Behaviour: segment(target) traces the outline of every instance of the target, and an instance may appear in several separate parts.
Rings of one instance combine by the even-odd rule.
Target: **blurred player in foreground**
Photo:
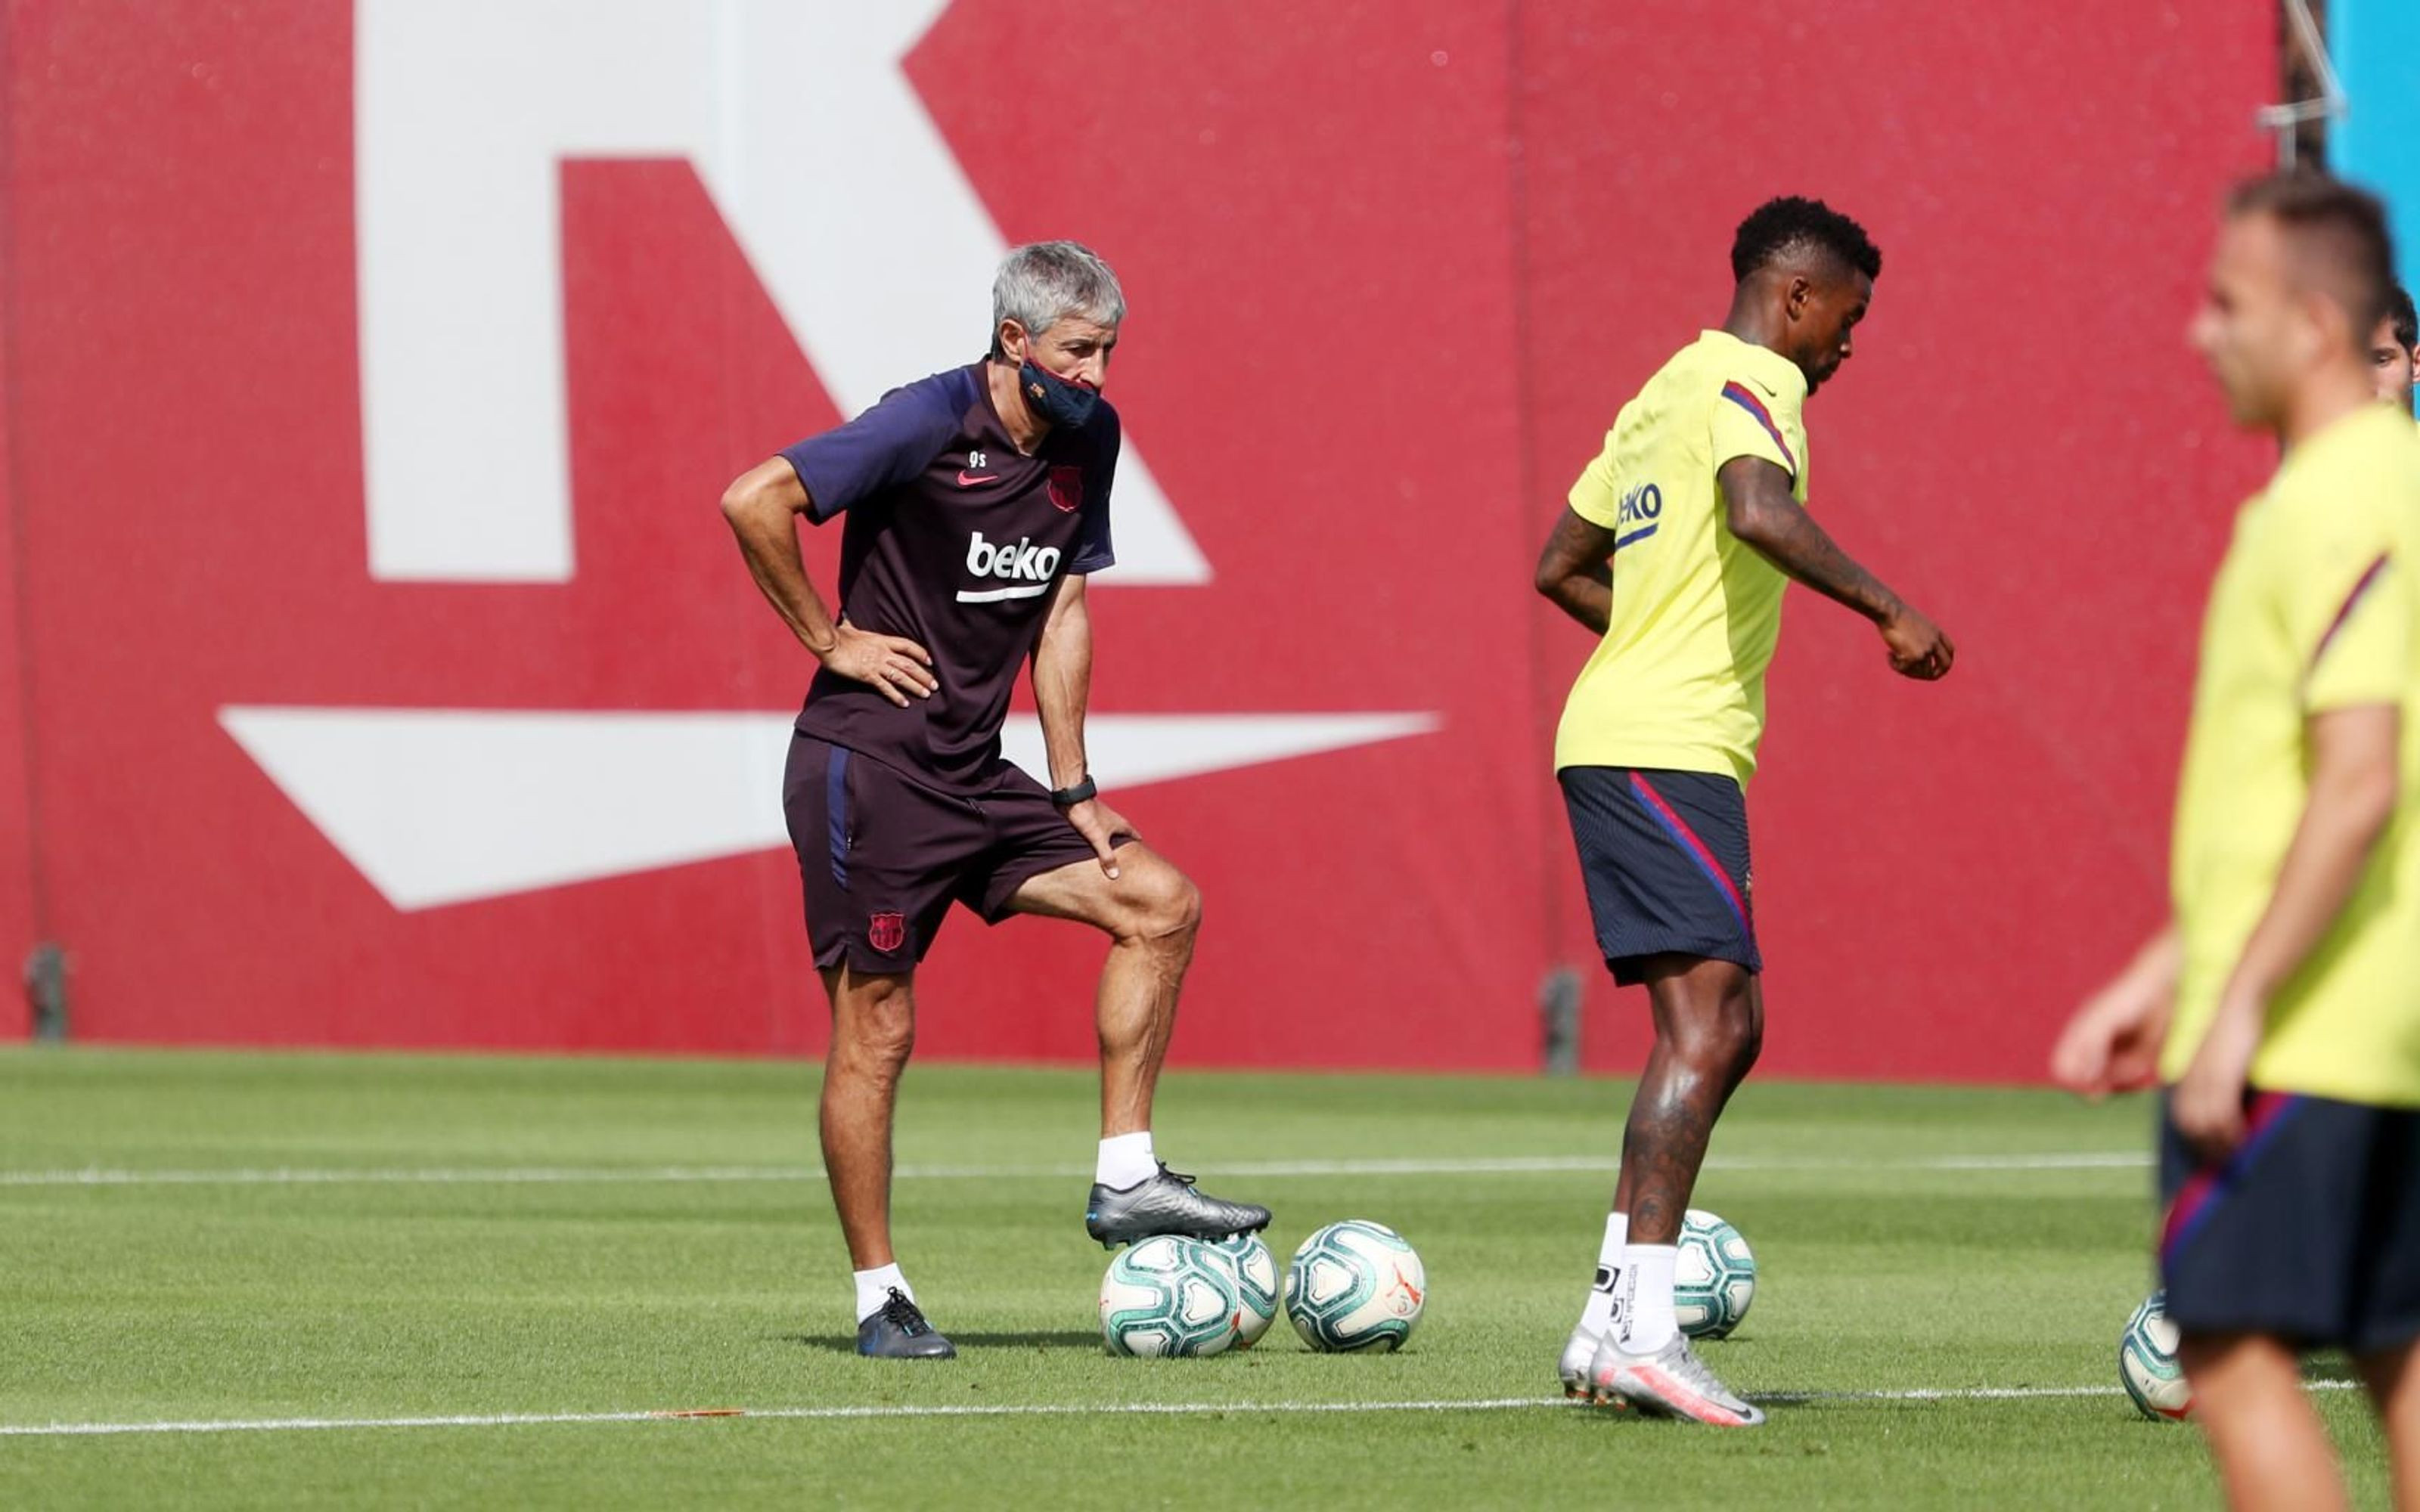
[[[2413,412],[2416,382],[2420,382],[2420,313],[2416,313],[2412,294],[2398,285],[2392,290],[2389,315],[2380,322],[2368,347],[2378,397]]]
[[[824,1159],[855,1273],[861,1354],[947,1358],[954,1349],[925,1319],[892,1249],[889,1205],[894,1097],[914,1040],[914,973],[954,902],[994,923],[1017,913],[1083,921],[1111,938],[1095,1001],[1102,1072],[1102,1135],[1085,1225],[1093,1238],[1112,1245],[1164,1232],[1217,1238],[1266,1226],[1267,1209],[1210,1198],[1156,1159],[1149,1119],[1201,914],[1195,886],[1098,798],[1083,743],[1093,643],[1085,599],[1086,575],[1112,564],[1109,495],[1121,440],[1117,415],[1098,395],[1126,306],[1109,267],[1072,241],[1016,248],[996,275],[991,351],[982,361],[908,384],[847,424],[795,444],[733,483],[721,504],[759,588],[819,666],[793,735],[783,801],[804,886],[809,933],[833,1017],[820,1115]],[[1029,662],[1054,792],[1002,758],[1000,736],[1019,667]],[[845,513],[838,616],[830,612],[804,572],[796,520],[827,521]]]
[[[2053,1055],[2057,1079],[2087,1094],[2162,1083],[2160,1267],[2198,1419],[2237,1507],[2341,1506],[2344,1494],[2325,1429],[2303,1393],[2299,1353],[2334,1346],[2351,1353],[2387,1430],[2399,1507],[2420,1506],[2420,427],[2377,400],[2368,339],[2389,312],[2392,264],[2384,215],[2375,199],[2309,175],[2246,184],[2230,201],[2192,336],[2220,381],[2238,424],[2275,434],[2284,456],[2270,485],[2243,506],[2209,603],[2174,829],[2172,924],[2071,1022]]]
[[[1569,695],[1555,756],[1601,950],[1619,983],[1647,985],[1656,1039],[1625,1124],[1620,1175],[1591,1292],[1558,1366],[1567,1393],[1714,1425],[1753,1426],[1763,1414],[1715,1380],[1677,1329],[1673,1294],[1678,1236],[1714,1123],[1758,1055],[1763,1020],[1744,789],[1754,768],[1785,586],[1795,579],[1874,623],[1896,671],[1926,681],[1946,675],[1955,656],[1948,637],[1841,551],[1807,511],[1808,453],[1801,403],[1852,356],[1852,332],[1869,306],[1882,257],[1860,225],[1818,202],[1790,196],[1766,203],[1739,225],[1730,255],[1736,291],[1723,329],[1706,332],[1666,364],[1621,412],[1600,455],[1586,468],[1541,555],[1536,588],[1602,640]]]

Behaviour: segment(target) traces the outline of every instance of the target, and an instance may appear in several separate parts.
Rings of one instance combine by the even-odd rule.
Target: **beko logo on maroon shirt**
[[[1019,584],[1002,589],[960,591],[955,596],[960,603],[980,603],[1035,597],[1047,592],[1063,556],[1058,548],[1034,548],[1028,536],[1012,545],[988,543],[981,532],[973,532],[966,559],[967,571],[978,578],[993,578]]]

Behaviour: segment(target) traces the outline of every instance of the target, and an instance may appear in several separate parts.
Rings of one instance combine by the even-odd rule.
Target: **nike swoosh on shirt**
[[[962,487],[966,487],[1001,481],[1000,475],[988,474],[973,474],[961,471],[957,476],[957,483]]]

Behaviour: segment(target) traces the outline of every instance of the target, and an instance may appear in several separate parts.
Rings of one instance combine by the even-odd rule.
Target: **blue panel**
[[[2329,159],[2335,172],[2386,197],[2392,217],[2406,287],[2420,286],[2420,5],[2412,0],[2332,0],[2327,9],[2331,51],[2349,97],[2349,116],[2330,132]]]

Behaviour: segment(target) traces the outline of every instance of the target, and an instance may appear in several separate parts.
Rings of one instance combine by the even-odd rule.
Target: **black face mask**
[[[1094,387],[1051,374],[1029,358],[1020,364],[1020,383],[1023,396],[1039,416],[1054,426],[1073,431],[1082,429],[1092,418],[1099,394]]]

